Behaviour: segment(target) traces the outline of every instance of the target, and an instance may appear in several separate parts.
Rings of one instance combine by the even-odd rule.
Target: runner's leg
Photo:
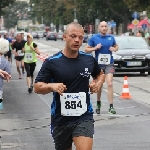
[[[31,86],[31,81],[30,68],[30,64],[28,63],[24,63],[25,68],[27,76],[26,79],[27,84],[28,88],[28,92],[31,93],[30,84]]]
[[[24,60],[21,60],[22,72],[23,75],[24,73]]]
[[[35,61],[34,63],[31,63],[30,68],[31,82],[30,86],[31,90],[33,90],[33,86],[34,78],[34,73],[36,65]]]
[[[16,60],[16,67],[19,75],[19,79],[21,79],[21,74],[20,70],[19,65],[20,64],[18,60]]]
[[[76,146],[76,150],[92,150],[93,141],[94,129],[94,122],[91,120],[86,120],[88,121],[83,121],[77,124],[77,125],[72,134],[73,138],[74,145]]]

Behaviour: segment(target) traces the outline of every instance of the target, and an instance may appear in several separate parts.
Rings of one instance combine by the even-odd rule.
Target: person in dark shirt
[[[95,59],[91,54],[87,54],[78,50],[83,43],[84,31],[81,25],[75,22],[71,22],[73,23],[68,24],[64,33],[63,38],[66,43],[64,49],[56,54],[46,59],[41,68],[35,80],[34,87],[34,91],[39,94],[45,94],[53,92],[53,101],[51,105],[51,130],[52,136],[54,140],[56,150],[72,150],[72,141],[77,149],[84,150],[90,150],[92,149],[94,129],[93,110],[92,105],[90,101],[90,93],[96,93],[102,85],[104,81],[105,77],[104,73],[101,74],[101,69]],[[89,84],[90,76],[92,76],[94,80]]]
[[[23,78],[22,77],[20,69],[20,65],[22,69],[22,74],[24,74],[24,62],[23,57],[24,59],[24,53],[22,52],[22,48],[23,48],[26,42],[25,40],[22,40],[21,34],[18,33],[16,36],[16,40],[12,45],[12,52],[14,53],[15,57],[17,70],[19,75],[19,79]]]

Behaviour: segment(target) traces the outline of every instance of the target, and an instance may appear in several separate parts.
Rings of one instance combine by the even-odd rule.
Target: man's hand
[[[52,83],[50,89],[51,87],[51,90],[58,93],[62,96],[64,94],[62,94],[67,88],[65,87],[67,86],[62,83]]]
[[[91,94],[96,93],[98,92],[99,88],[98,84],[93,80],[92,83],[89,84],[89,86]]]
[[[8,83],[9,79],[10,81],[11,75],[7,73],[7,72],[0,69],[0,75],[5,79],[3,80],[7,80]]]
[[[102,87],[104,82],[105,82],[105,75],[102,69],[100,73],[98,76],[95,80],[94,79],[90,85],[89,83],[89,86],[91,94],[96,93],[98,92],[101,87]]]
[[[110,47],[109,50],[113,52],[115,52],[115,48],[114,47]]]
[[[18,56],[18,53],[17,52],[13,53],[16,55],[14,56]]]
[[[97,50],[101,48],[102,47],[101,42],[99,45],[98,43],[95,47],[95,50]]]

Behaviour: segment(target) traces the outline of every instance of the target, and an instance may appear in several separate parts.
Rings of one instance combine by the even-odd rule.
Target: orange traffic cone
[[[127,80],[127,76],[125,76],[124,79],[124,83],[122,93],[123,94],[119,97],[122,99],[131,99],[132,98],[129,93],[129,89]]]

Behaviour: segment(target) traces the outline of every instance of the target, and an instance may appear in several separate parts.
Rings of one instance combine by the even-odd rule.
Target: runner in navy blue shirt
[[[110,109],[109,107],[108,113],[112,114],[116,114],[116,112],[113,106],[113,75],[115,70],[114,67],[114,62],[112,54],[112,52],[114,52],[118,50],[118,46],[116,43],[115,39],[112,34],[107,34],[108,28],[107,22],[103,21],[99,24],[99,29],[100,33],[96,34],[93,36],[92,36],[87,45],[85,48],[86,53],[87,52],[91,52],[95,51],[95,58],[97,61],[100,67],[102,68],[106,75],[106,80],[108,91],[108,98],[110,105]],[[97,94],[97,104],[96,113],[99,114],[100,114],[101,101],[100,101],[102,89],[101,87]]]
[[[87,54],[79,50],[80,46],[81,46],[83,41],[84,31],[81,25],[77,23],[73,22],[68,25],[64,34],[63,37],[66,43],[65,48],[61,51],[49,58],[45,60],[35,80],[34,91],[39,94],[45,94],[53,92],[53,101],[51,107],[51,128],[52,136],[54,140],[56,150],[71,150],[73,141],[77,149],[88,150],[92,149],[94,129],[94,125],[92,104],[90,102],[90,93],[96,93],[102,85],[104,81],[105,75],[101,74],[101,70],[96,60],[91,54]],[[94,77],[94,81],[89,84],[90,76]]]

